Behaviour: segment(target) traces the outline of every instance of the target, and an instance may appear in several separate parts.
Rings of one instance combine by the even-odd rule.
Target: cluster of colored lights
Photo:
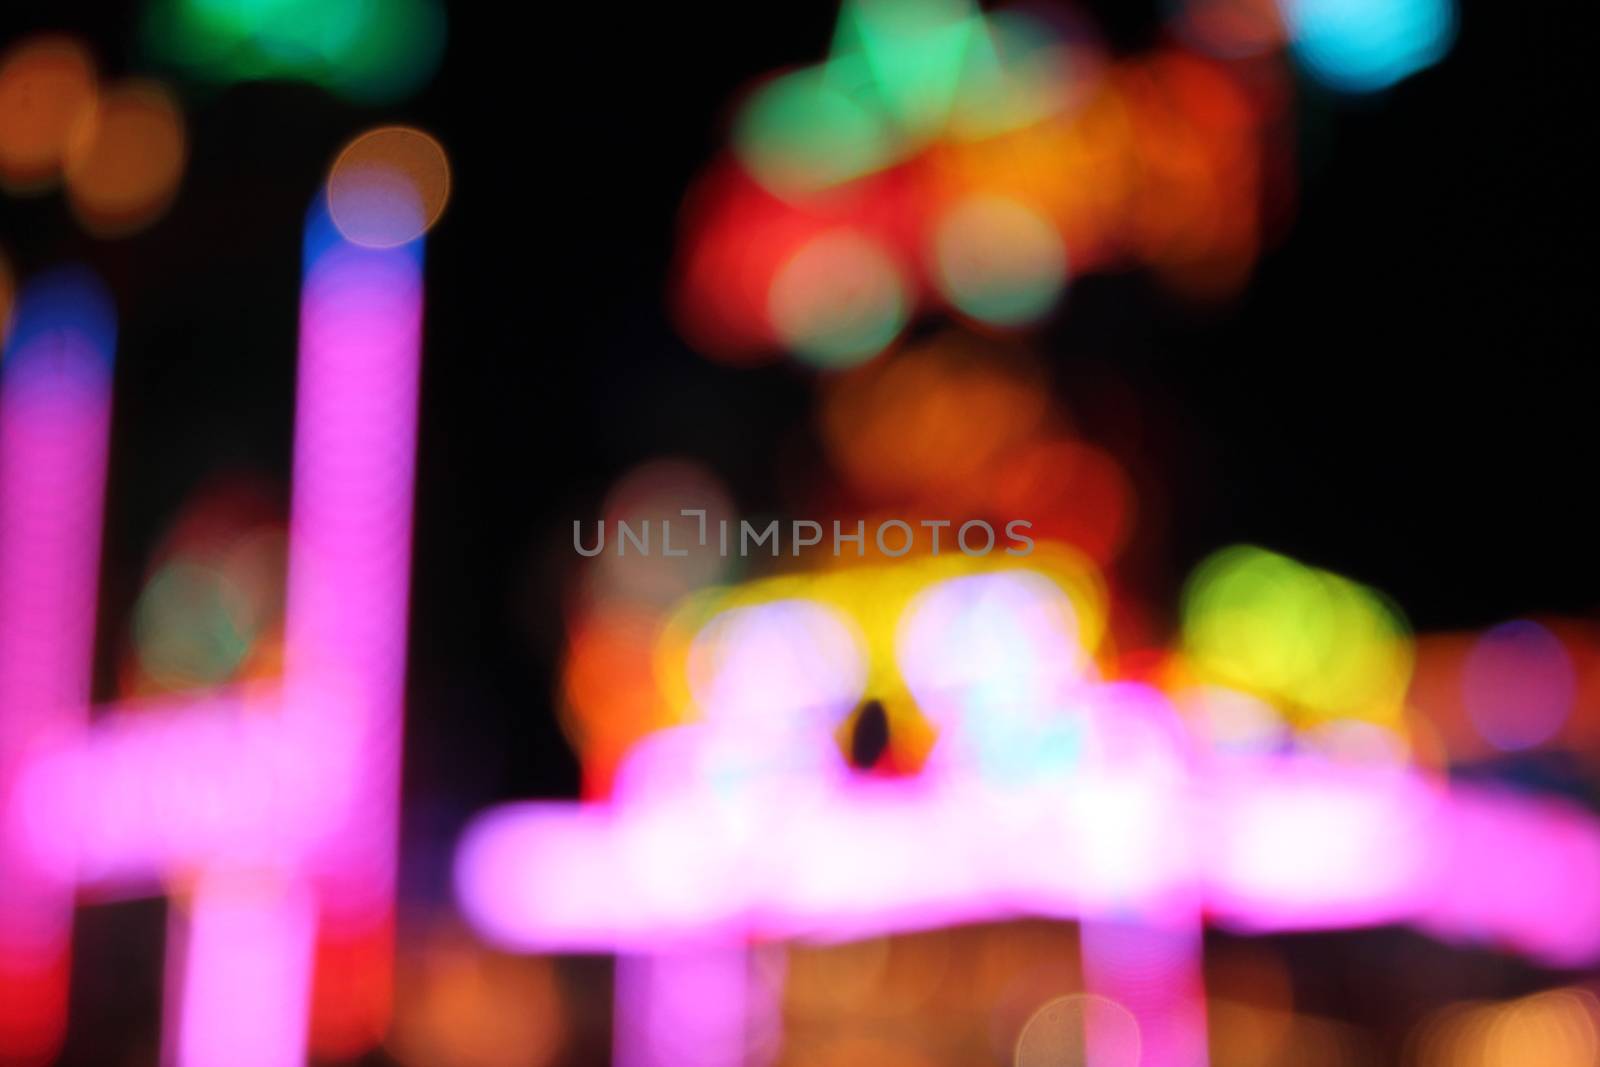
[[[89,52],[77,41],[62,36],[42,36],[22,40],[0,56],[0,188],[14,195],[33,195],[63,184],[73,213],[85,228],[100,236],[118,236],[143,229],[160,217],[173,199],[187,160],[186,123],[171,93],[159,83],[137,78],[102,86]]]
[[[1447,0],[1308,0],[1277,7],[1248,0],[1191,0],[1174,19],[1194,48],[1166,47],[1140,58],[1113,58],[1070,12],[979,11],[972,0],[847,0],[826,62],[773,76],[749,93],[734,123],[731,156],[715,165],[688,199],[677,302],[684,331],[704,352],[745,362],[782,349],[828,369],[859,364],[889,347],[919,310],[943,310],[996,329],[1027,326],[1048,314],[1076,275],[1127,265],[1147,266],[1184,297],[1210,298],[1233,293],[1245,282],[1269,232],[1290,169],[1288,75],[1265,53],[1287,39],[1310,73],[1351,93],[1381,89],[1440,58],[1452,38],[1454,11]]]
[[[1185,647],[1171,653],[1162,689],[1124,679],[1105,627],[1105,585],[1084,557],[1061,547],[1036,563],[993,566],[961,556],[847,566],[706,591],[679,607],[656,652],[664,701],[685,703],[679,726],[649,735],[626,756],[609,804],[518,804],[485,815],[464,840],[457,873],[466,915],[495,943],[527,951],[616,951],[629,961],[618,985],[617,1063],[661,1065],[687,1034],[725,1050],[709,1063],[746,1063],[743,1036],[772,1007],[743,954],[749,941],[872,937],[957,923],[1041,915],[1080,920],[1088,991],[1118,1007],[1090,1048],[1132,1025],[1148,1059],[1095,1052],[1087,1063],[1207,1063],[1199,958],[1199,917],[1237,931],[1337,929],[1405,922],[1448,942],[1491,945],[1566,968],[1600,960],[1600,819],[1567,802],[1451,783],[1410,766],[1406,737],[1429,726],[1390,706],[1411,683],[1412,641],[1382,602],[1356,584],[1256,549],[1233,549],[1199,569],[1186,611]],[[1558,659],[1528,623],[1487,633],[1469,658],[1463,689],[1471,701],[1546,700]],[[890,777],[852,774],[837,730],[869,703],[900,707],[888,729],[924,742]],[[1272,743],[1248,747],[1217,740],[1203,701],[1232,686],[1280,723]],[[1390,746],[1334,745],[1326,728],[1334,723],[1392,732]],[[682,986],[713,977],[719,995],[685,996]],[[1231,636],[1236,655],[1215,658]]]
[[[738,581],[741,566],[689,538],[686,558],[630,554],[618,543],[588,562],[574,593],[564,698],[569,735],[584,759],[588,804],[517,804],[485,815],[463,843],[456,872],[465,913],[492,942],[522,952],[619,952],[615,1063],[657,1067],[691,1042],[710,1064],[759,1062],[787,996],[747,947],[796,939],[873,941],[953,924],[1053,915],[1082,923],[1078,998],[1032,1019],[1010,1053],[1035,1059],[1077,1046],[1090,1064],[1206,1064],[1207,1049],[1304,1037],[1329,1056],[1360,1041],[1329,1021],[1215,1004],[1200,980],[1198,918],[1244,934],[1408,923],[1448,943],[1492,946],[1563,968],[1600,960],[1600,820],[1569,802],[1450,782],[1448,772],[1507,752],[1560,751],[1600,760],[1600,641],[1577,622],[1516,620],[1472,636],[1414,634],[1396,605],[1364,584],[1255,546],[1230,547],[1198,565],[1185,587],[1176,633],[1165,643],[1113,574],[1136,507],[1129,477],[1113,459],[1078,436],[1026,353],[994,340],[946,333],[824,382],[817,429],[834,468],[817,517],[1039,514],[1046,533],[1031,560],[815,551],[790,574]],[[711,525],[734,513],[729,493],[704,469],[657,460],[623,478],[604,510],[614,522],[677,519],[684,500],[703,501]],[[1543,1036],[1533,1021],[1511,1047],[1576,1057],[1596,1030],[1589,996],[1578,989],[1471,1017],[1506,1021],[1554,1018],[1569,1033]],[[1430,1021],[1416,1040],[1463,1055],[1493,1056],[1474,1029]]]
[[[1600,961],[1600,820],[1578,804],[1453,780],[1448,771],[1505,755],[1563,751],[1600,766],[1600,633],[1573,620],[1512,620],[1480,634],[1414,635],[1396,607],[1364,584],[1251,545],[1224,549],[1194,571],[1167,641],[1115,578],[1137,511],[1125,466],[1077,433],[1028,355],[952,332],[879,359],[920,307],[945,306],[986,334],[1039,321],[1081,272],[1141,262],[1192,296],[1232,291],[1260,252],[1282,108],[1274,65],[1240,68],[1287,45],[1313,76],[1342,91],[1377,91],[1440,58],[1455,18],[1447,0],[1193,0],[1173,20],[1195,48],[1115,61],[1080,31],[1021,13],[983,14],[960,0],[849,0],[828,62],[773,79],[744,105],[731,158],[708,177],[689,210],[681,309],[706,349],[738,357],[779,345],[830,368],[816,427],[834,477],[816,496],[819,517],[1031,517],[1040,536],[1032,559],[805,557],[792,573],[755,577],[702,543],[682,557],[608,552],[587,564],[571,600],[561,716],[585,767],[585,804],[518,804],[486,813],[462,840],[455,870],[463,912],[484,939],[511,952],[616,952],[618,1067],[739,1067],[773,1060],[792,1016],[860,1009],[852,991],[908,993],[889,963],[911,930],[948,952],[955,926],[1037,916],[1080,923],[1071,979],[1052,974],[989,1052],[1020,1066],[1194,1067],[1352,1044],[1342,1023],[1212,998],[1200,955],[1205,923],[1244,933],[1407,924],[1450,944],[1485,945],[1561,968]],[[392,993],[406,1006],[388,1046],[406,1064],[543,1063],[562,1039],[562,1000],[549,960],[493,954],[447,923],[413,946],[394,945],[399,769],[424,236],[451,193],[443,148],[420,130],[387,126],[353,140],[334,162],[306,226],[293,499],[288,525],[230,491],[203,500],[174,526],[137,601],[118,705],[91,710],[88,694],[116,315],[97,282],[78,270],[28,281],[7,344],[0,407],[0,1062],[48,1060],[64,1026],[73,892],[173,898],[168,1056],[180,1067],[282,1067],[359,1056],[389,1033]],[[209,82],[293,77],[369,102],[405,94],[436,62],[443,15],[432,3],[159,0],[147,23],[155,52]],[[87,228],[122,233],[160,214],[178,172],[126,161],[125,146],[183,148],[148,85],[99,92],[74,45],[33,42],[0,65],[0,177],[30,189],[61,175]],[[1420,1065],[1583,1067],[1600,1055],[1600,1002],[1573,988],[1447,1009],[1416,1029]],[[676,519],[691,500],[710,524],[734,516],[732,494],[696,465],[659,460],[632,472],[607,499],[607,520]],[[926,1065],[881,1034],[807,1049],[807,1064]],[[396,954],[417,964],[393,989]],[[0,262],[0,319],[12,284]]]

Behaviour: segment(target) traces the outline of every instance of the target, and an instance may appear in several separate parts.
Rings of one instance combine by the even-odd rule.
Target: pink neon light
[[[345,242],[320,212],[308,235],[308,260],[302,302],[294,492],[291,522],[285,692],[286,710],[295,718],[336,716],[348,744],[349,800],[317,820],[325,835],[313,866],[321,882],[324,929],[361,929],[386,920],[392,908],[396,861],[422,307],[421,243],[389,249],[368,249]]]
[[[1140,1055],[1130,1058],[1127,1033],[1114,1016],[1090,1014],[1087,1018],[1087,1059],[1090,1067],[1108,1067],[1115,1064],[1144,1064],[1168,1067],[1204,1067],[1208,1062],[1204,990],[1201,972],[1202,926],[1197,912],[1189,922],[1147,924],[1134,921],[1091,922],[1084,925],[1081,941],[1085,984],[1090,990],[1125,1007],[1138,1025]]]
[[[422,289],[420,244],[380,250],[354,246],[339,236],[320,199],[308,225],[302,305],[282,723],[287,735],[311,747],[262,744],[267,751],[341,755],[311,794],[285,789],[293,813],[277,812],[271,834],[254,822],[253,793],[232,793],[247,800],[228,816],[243,819],[259,838],[244,847],[259,847],[284,830],[306,836],[307,847],[276,858],[273,870],[291,880],[307,877],[316,894],[316,936],[290,942],[282,967],[229,971],[235,996],[210,997],[198,982],[184,984],[183,1032],[218,1035],[218,1045],[183,1043],[179,1067],[220,1067],[229,1060],[207,1057],[243,1048],[238,1037],[265,1026],[291,1038],[274,1046],[277,1058],[254,1061],[251,1067],[298,1067],[306,1056],[306,977],[313,973],[314,940],[336,945],[385,938],[392,916],[398,825],[398,803]],[[384,1004],[389,980],[386,967],[339,977],[342,984],[376,983],[376,989],[339,989],[341,996]],[[205,975],[222,964],[207,955],[207,941],[190,933],[184,973]],[[332,1035],[341,1045],[381,1031],[384,1019],[356,1019],[361,1035]],[[232,906],[203,884],[196,897],[196,912]],[[251,952],[249,939],[230,944],[232,926],[224,926],[215,952]],[[288,919],[274,912],[260,919],[265,929]],[[267,759],[268,774],[290,770],[282,761]]]
[[[350,783],[345,770],[353,761],[352,731],[334,708],[320,716],[283,714],[280,687],[143,702],[104,711],[80,743],[39,751],[20,777],[16,797],[21,835],[38,861],[106,898],[161,893],[168,880],[221,863],[269,863],[304,854],[323,812],[350,804]]]
[[[305,886],[295,881],[282,885],[258,871],[241,874],[211,874],[197,890],[187,920],[175,924],[174,940],[182,949],[181,1012],[176,1022],[178,1053],[176,1062],[189,1067],[275,1067],[304,1063],[315,924],[315,903]]]
[[[912,601],[896,648],[902,677],[941,726],[940,743],[922,776],[906,782],[863,779],[846,774],[827,730],[861,695],[865,670],[851,632],[822,605],[788,600],[728,611],[705,626],[690,652],[690,676],[704,721],[648,738],[621,769],[610,805],[515,804],[488,811],[467,830],[456,859],[457,896],[468,919],[489,939],[513,950],[618,952],[617,1056],[628,1067],[673,1062],[682,1034],[720,1034],[708,1047],[729,1047],[771,1001],[747,981],[692,997],[694,968],[716,958],[747,979],[743,947],[753,940],[867,937],[927,927],[1037,915],[1081,920],[1086,988],[1123,1006],[1138,1025],[1140,1062],[1170,1067],[1204,1067],[1208,1060],[1201,953],[1204,920],[1253,931],[1408,923],[1451,941],[1495,944],[1551,963],[1577,965],[1600,959],[1600,819],[1560,802],[1448,785],[1395,766],[1364,767],[1311,757],[1195,753],[1170,703],[1146,686],[1099,683],[1070,647],[1076,628],[1067,599],[1036,575],[1001,573],[948,580]],[[1126,1029],[1107,1019],[1087,1032],[1091,1067],[1130,1063]]]
[[[1600,958],[1600,821],[1562,802],[1443,786],[1397,771],[1375,772],[1296,760],[1279,760],[1194,779],[1177,792],[1163,778],[1110,781],[1098,775],[1008,797],[1004,786],[873,782],[846,787],[821,804],[805,794],[782,797],[753,815],[762,832],[730,837],[693,802],[664,799],[649,816],[626,805],[602,811],[550,803],[510,805],[486,813],[469,828],[458,855],[457,884],[463,909],[483,934],[500,944],[529,951],[637,951],[683,938],[850,936],[1032,914],[1085,919],[1164,919],[1183,914],[1176,903],[1195,893],[1215,921],[1251,931],[1353,927],[1408,921],[1451,940],[1497,943],[1549,962],[1577,963]],[[1118,844],[1097,829],[1098,814],[1128,804],[1132,795],[1145,843]],[[1154,865],[1161,877],[1125,878],[1158,844],[1190,840],[1192,865]],[[1306,829],[1292,835],[1287,811],[1304,817]]]
[[[616,997],[618,1017],[613,1038],[613,1067],[753,1067],[750,1055],[753,1035],[749,1030],[756,984],[750,973],[751,959],[741,946],[686,946],[647,956],[627,956],[617,960]]]
[[[922,704],[939,710],[942,751],[918,780],[890,782],[852,778],[825,756],[826,723],[859,696],[861,664],[819,607],[790,601],[731,611],[708,625],[690,658],[705,723],[660,734],[640,746],[620,774],[612,805],[514,804],[485,813],[466,833],[457,856],[457,893],[466,916],[490,940],[515,950],[618,952],[618,1062],[634,1067],[674,1061],[674,1041],[704,1031],[728,1046],[768,1004],[748,983],[690,998],[690,976],[658,977],[715,958],[744,963],[743,946],[753,939],[847,938],[1036,914],[1081,920],[1086,986],[1124,1006],[1138,1025],[1144,1063],[1202,1067],[1208,1062],[1201,956],[1203,919],[1247,930],[1334,928],[1404,921],[1451,941],[1490,943],[1562,965],[1600,960],[1600,820],[1559,802],[1450,786],[1396,767],[1365,768],[1306,757],[1196,757],[1168,704],[1151,689],[1093,682],[1070,657],[986,655],[984,636],[999,634],[1026,649],[1031,636],[1070,634],[1070,623],[1037,585],[998,576],[957,579],[917,600],[901,633],[901,669]],[[1126,1033],[1089,1027],[1088,1062],[1097,1067],[1127,1062]],[[764,684],[763,663],[784,670],[814,660],[795,685]],[[1033,617],[1021,632],[1003,623]]]
[[[0,799],[7,816],[0,824],[0,1061],[36,1059],[53,1049],[63,1032],[72,904],[69,886],[53,871],[34,862],[16,831],[13,797],[29,751],[80,729],[87,711],[109,420],[114,317],[105,294],[88,273],[69,271],[34,282],[20,297],[10,351],[5,354],[0,402]]]
[[[340,238],[319,204],[307,227],[285,675],[281,685],[105,710],[83,735],[56,727],[83,724],[109,397],[105,372],[79,356],[70,331],[35,329],[26,292],[15,337],[55,345],[53,362],[32,358],[24,343],[7,361],[7,386],[0,412],[0,694],[0,875],[0,977],[13,984],[21,960],[26,981],[64,983],[65,938],[74,883],[114,896],[179,889],[169,951],[168,1059],[181,1067],[298,1067],[305,1062],[315,960],[356,960],[356,968],[316,977],[344,1011],[334,1011],[327,1043],[345,1048],[375,1039],[384,1027],[393,908],[422,287],[420,244],[382,250],[359,248]],[[34,996],[18,1002],[30,1021],[53,1002]],[[0,1060],[11,1033],[0,1026]]]

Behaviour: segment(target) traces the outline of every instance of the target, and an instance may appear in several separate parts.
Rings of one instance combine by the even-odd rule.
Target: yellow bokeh
[[[1301,722],[1353,717],[1386,724],[1400,723],[1413,660],[1410,632],[1398,610],[1376,591],[1350,580],[1253,546],[1236,546],[1212,555],[1192,575],[1183,598],[1183,645],[1193,670],[1205,681],[1246,690],[1278,704],[1292,718]]]

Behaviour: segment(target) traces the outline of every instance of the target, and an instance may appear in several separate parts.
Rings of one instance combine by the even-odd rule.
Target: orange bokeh
[[[1132,526],[1134,494],[1122,466],[1104,450],[1077,440],[1063,438],[1031,442],[998,462],[988,480],[990,514],[1020,516],[1032,521],[1033,536],[1067,542],[1103,566],[1116,557]]]
[[[451,176],[447,155],[438,140],[420,130],[398,125],[366,131],[344,147],[331,167],[327,185],[330,214],[335,224],[350,241],[369,247],[393,247],[414,240],[439,220],[450,194]]]
[[[979,495],[983,472],[1006,450],[1030,438],[1048,417],[1049,402],[1038,369],[1023,357],[960,335],[947,335],[837,379],[826,392],[821,413],[823,439],[831,458],[857,492],[877,502],[921,503],[934,501],[954,509]]]
[[[582,754],[585,792],[592,796],[608,795],[616,770],[635,742],[672,722],[672,712],[662,694],[655,671],[655,654],[662,623],[656,615],[636,608],[600,605],[574,625],[565,662],[560,713],[562,725],[575,750]]]
[[[70,38],[52,35],[31,38],[13,47],[0,61],[0,185],[12,192],[35,192],[49,187],[57,180],[69,143],[78,124],[95,106],[97,88],[94,64],[84,47]]]
[[[85,228],[100,236],[116,236],[140,230],[159,217],[173,200],[187,157],[187,140],[183,118],[169,91],[154,82],[135,81],[122,84],[102,95],[96,107],[72,132],[65,159],[67,193],[74,212]]]

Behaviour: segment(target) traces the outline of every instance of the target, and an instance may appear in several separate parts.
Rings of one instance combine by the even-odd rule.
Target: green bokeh
[[[1183,612],[1184,645],[1192,661],[1207,677],[1282,701],[1291,712],[1314,718],[1353,717],[1383,721],[1399,715],[1412,660],[1409,631],[1400,613],[1373,589],[1258,548],[1239,546],[1214,554],[1198,568],[1185,590]]]
[[[984,19],[971,0],[847,0],[840,16],[831,53],[837,58],[861,56],[870,72],[882,108],[907,135],[916,138],[937,135],[949,116],[972,45],[985,37]]]
[[[863,103],[858,94],[847,91],[831,65],[799,70],[771,80],[754,93],[740,115],[734,133],[735,148],[743,162],[765,187],[783,195],[802,196],[861,176],[890,164],[897,150],[896,139],[875,109]]]
[[[140,596],[134,612],[133,631],[141,665],[149,676],[167,685],[220,684],[231,679],[251,649],[257,637],[246,597],[221,572],[196,564],[180,561],[168,564],[153,577]]]
[[[437,0],[152,0],[143,25],[146,48],[157,62],[176,68],[200,81],[217,84],[270,79],[296,80],[314,83],[355,102],[377,104],[399,100],[421,87],[432,75],[441,57],[445,35],[445,15]]]

